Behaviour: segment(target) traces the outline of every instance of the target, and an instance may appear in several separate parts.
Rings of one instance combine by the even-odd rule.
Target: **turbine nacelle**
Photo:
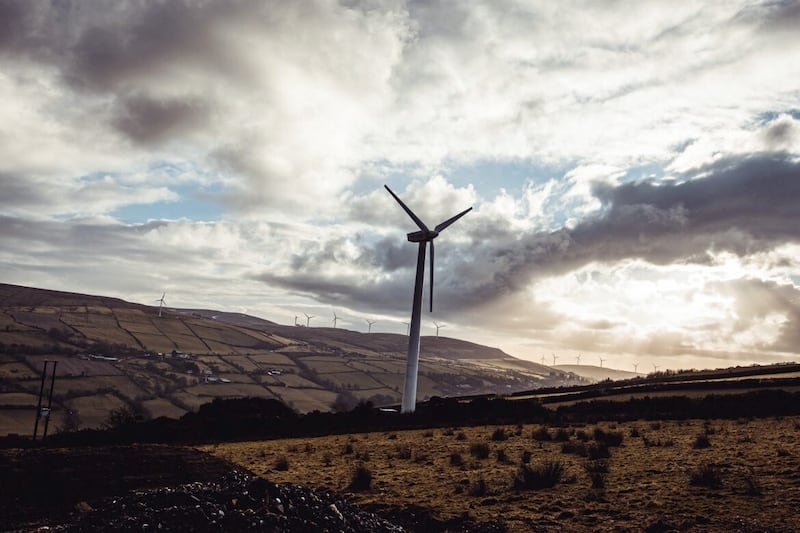
[[[436,231],[429,231],[422,230],[417,232],[408,233],[407,236],[409,242],[422,242],[431,241],[440,234]]]

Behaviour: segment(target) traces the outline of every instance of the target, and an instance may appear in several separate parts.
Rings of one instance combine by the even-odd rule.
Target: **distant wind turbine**
[[[407,235],[408,240],[419,244],[413,301],[406,372],[401,410],[404,414],[414,412],[416,401],[420,337],[420,326],[422,306],[422,296],[424,281],[425,259],[427,245],[430,241],[430,296],[429,301],[431,313],[433,306],[434,268],[434,239],[444,230],[472,209],[471,207],[440,223],[431,231],[421,219],[402,202],[386,184],[386,189],[420,229]]]
[[[366,321],[368,324],[368,334],[370,334],[372,325],[376,323],[376,321],[372,320],[366,319]]]
[[[339,318],[334,311],[333,314],[333,328],[336,328],[337,322]]]
[[[652,364],[653,368],[654,368],[654,372],[657,372],[659,368],[660,367],[654,364]]]
[[[578,354],[576,357],[577,361],[577,365],[580,365],[581,355],[582,354]]]
[[[163,292],[161,298],[156,300],[159,304],[158,317],[162,317],[162,309],[165,303],[165,294],[167,293]]]
[[[543,354],[541,357],[541,364],[544,365],[545,363],[545,357]]]
[[[599,357],[600,363],[600,368],[603,368],[603,363],[607,360],[601,357]]]
[[[436,330],[436,336],[438,339],[439,333],[439,329],[442,328],[446,327],[446,325],[442,324],[441,325],[439,324],[435,321],[432,322],[434,323]]]
[[[298,326],[298,322],[297,321],[298,317],[296,314],[294,317],[294,325],[297,326]]]
[[[554,367],[556,363],[556,360],[560,357],[553,354],[552,353],[553,365]]]
[[[638,373],[638,369],[639,363],[637,362],[635,363],[633,363],[635,373]]]
[[[305,313],[302,313],[306,316],[307,320],[306,327],[309,327],[310,325],[310,320],[315,317],[313,315],[309,315]]]

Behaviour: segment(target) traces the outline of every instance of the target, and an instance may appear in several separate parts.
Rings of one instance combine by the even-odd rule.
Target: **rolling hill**
[[[592,383],[606,380],[610,380],[614,381],[634,378],[644,376],[644,374],[610,368],[601,367],[592,365],[557,365],[552,368],[565,372],[571,373],[581,377]]]
[[[160,318],[157,308],[112,298],[0,284],[0,434],[31,431],[44,360],[57,361],[52,420],[57,428],[97,427],[107,420],[110,410],[123,407],[147,417],[178,416],[216,398],[254,397],[275,398],[301,412],[351,407],[361,399],[384,405],[399,403],[404,377],[407,336],[384,333],[367,334],[343,329],[287,326],[253,316],[209,310],[165,308]],[[422,337],[418,399],[436,396],[461,396],[481,394],[500,394],[581,382],[572,374],[513,357],[497,349],[447,337]]]

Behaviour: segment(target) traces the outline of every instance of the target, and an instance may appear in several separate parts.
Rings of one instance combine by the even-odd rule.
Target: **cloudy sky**
[[[416,228],[382,187],[387,183],[431,226],[472,205],[472,211],[437,238],[435,310],[424,317],[423,334],[433,334],[432,319],[447,325],[440,333],[497,346],[518,357],[588,363],[628,369],[711,367],[800,360],[800,13],[796,1],[608,2],[239,1],[0,0],[0,282],[106,295],[152,304],[166,290],[168,305],[242,311],[286,324],[308,312],[314,325],[330,326],[334,310],[342,327],[366,331],[366,317],[378,321],[373,330],[404,333],[410,312],[416,248],[404,235]]]

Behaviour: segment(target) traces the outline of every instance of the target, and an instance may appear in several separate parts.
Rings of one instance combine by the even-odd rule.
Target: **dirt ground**
[[[800,505],[800,416],[774,419],[608,423],[560,428],[534,425],[423,430],[209,445],[199,448],[241,465],[275,483],[294,483],[352,493],[354,501],[383,513],[405,512],[419,505],[441,521],[458,516],[479,522],[500,521],[511,531],[797,531]],[[559,482],[553,487],[526,491],[514,488],[512,483],[525,457],[533,469],[548,461],[557,461],[564,467]],[[355,468],[361,464],[373,475],[370,489],[358,491],[349,490]],[[588,453],[602,455],[603,446],[596,445],[596,428],[611,436],[608,459],[584,456]],[[470,451],[476,444],[489,446],[488,458],[478,458]]]

